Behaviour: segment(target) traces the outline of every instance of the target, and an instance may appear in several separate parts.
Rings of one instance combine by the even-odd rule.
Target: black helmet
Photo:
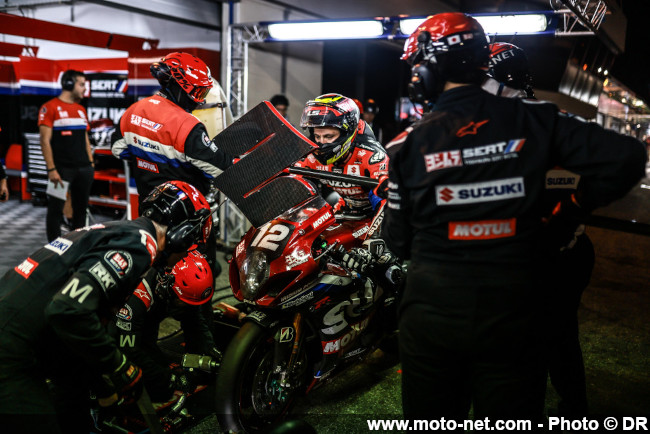
[[[480,24],[474,18],[462,13],[455,12],[437,14],[426,19],[412,34],[406,41],[401,59],[406,60],[412,67],[412,75],[409,87],[409,96],[415,102],[426,104],[434,102],[443,90],[444,84],[448,81],[459,83],[480,83],[484,78],[489,56],[488,41]]]
[[[143,201],[140,209],[141,215],[167,227],[166,238],[166,250],[173,252],[181,252],[200,242],[206,242],[212,227],[212,219],[209,206],[205,198],[196,188],[189,184],[181,181],[170,181],[157,186]]]
[[[525,91],[529,98],[534,97],[532,86],[532,78],[529,72],[529,67],[527,57],[524,51],[520,48],[512,44],[502,42],[490,44],[490,55],[488,75],[507,86],[514,89]]]
[[[309,128],[310,139],[314,140],[314,127],[334,127],[340,131],[340,137],[332,143],[322,144],[318,143],[319,149],[313,153],[321,164],[331,164],[339,160],[347,154],[351,148],[352,143],[356,135],[360,117],[358,106],[353,100],[339,94],[323,94],[313,100],[308,101],[303,111],[300,123],[301,128]]]

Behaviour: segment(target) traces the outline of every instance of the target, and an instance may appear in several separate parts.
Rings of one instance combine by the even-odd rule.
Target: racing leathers
[[[358,131],[348,155],[335,163],[327,165],[321,164],[311,153],[303,160],[296,163],[294,167],[303,167],[311,169],[382,180],[388,176],[388,159],[382,146],[374,139],[374,135],[370,129],[364,121],[359,121]],[[372,217],[378,208],[382,199],[372,195],[372,189],[340,181],[326,180],[318,180],[319,188],[324,198],[330,193],[335,191],[340,197],[339,201],[335,206],[335,211],[339,212],[345,218],[359,219]]]
[[[71,427],[75,418],[85,423],[89,409],[87,404],[89,383],[102,387],[96,390],[98,397],[108,396],[114,392],[104,386],[101,375],[113,372],[123,361],[122,354],[106,331],[103,324],[111,319],[140,281],[140,277],[151,265],[157,253],[156,231],[152,222],[146,217],[127,222],[111,222],[83,228],[56,239],[35,252],[14,268],[7,271],[0,281],[0,413],[3,417],[3,430],[6,419],[16,421],[15,432],[58,432],[56,415],[67,423],[63,432],[76,432]],[[67,399],[51,400],[45,380],[50,379],[53,387]]]
[[[199,306],[186,304],[173,295],[168,299],[162,297],[155,291],[159,270],[150,269],[126,303],[118,312],[113,322],[109,326],[109,331],[118,343],[120,348],[143,372],[143,382],[152,400],[158,402],[167,402],[178,386],[175,381],[180,374],[174,373],[170,367],[170,358],[164,354],[157,345],[159,326],[164,319],[171,316],[180,322],[185,340],[184,352],[191,353],[212,355],[215,349],[214,342],[208,322]]]
[[[503,419],[522,417],[534,420],[542,416],[546,375],[539,326],[544,271],[549,257],[543,250],[544,240],[542,199],[546,171],[557,164],[583,176],[576,200],[586,212],[622,197],[644,174],[646,153],[639,141],[559,113],[554,104],[493,96],[473,84],[450,89],[441,94],[430,114],[398,136],[386,147],[390,158],[388,202],[381,236],[399,257],[412,259],[400,309],[400,351],[403,373],[403,405],[405,417],[431,418],[441,416],[465,420],[471,402],[475,417],[497,416]]]
[[[205,126],[194,116],[183,109],[168,98],[164,92],[160,90],[156,95],[140,100],[129,107],[123,115],[112,139],[112,152],[115,157],[132,161],[137,189],[141,202],[153,188],[163,182],[171,180],[179,180],[192,184],[205,195],[209,192],[211,180],[232,164],[233,158],[217,147],[208,135]]]

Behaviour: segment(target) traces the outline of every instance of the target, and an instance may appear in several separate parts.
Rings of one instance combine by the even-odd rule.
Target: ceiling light
[[[284,41],[295,40],[315,40],[338,39],[355,39],[376,38],[382,36],[384,32],[383,24],[379,21],[373,20],[364,20],[362,21],[341,21],[319,22],[289,22],[269,24],[268,29],[269,35],[272,40]]]
[[[542,14],[521,14],[519,15],[481,15],[473,16],[482,26],[486,34],[491,35],[498,35],[530,34],[543,32],[547,30],[548,25],[546,16]],[[428,18],[412,18],[400,19],[400,30],[402,34],[409,35],[413,33],[421,23]]]

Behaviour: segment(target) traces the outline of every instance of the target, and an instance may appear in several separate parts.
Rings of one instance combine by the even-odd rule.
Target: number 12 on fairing
[[[270,222],[262,226],[259,230],[257,235],[250,245],[253,247],[257,247],[274,251],[276,251],[280,245],[278,242],[280,242],[286,238],[289,234],[290,230],[287,226],[280,224],[276,224],[269,228]]]

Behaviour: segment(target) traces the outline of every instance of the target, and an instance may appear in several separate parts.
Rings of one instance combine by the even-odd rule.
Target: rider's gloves
[[[372,190],[375,196],[376,196],[382,199],[386,199],[388,196],[388,179],[389,179],[388,175],[383,175],[379,177],[378,181],[378,185]]]
[[[143,385],[141,380],[142,376],[142,372],[140,368],[128,361],[125,355],[121,354],[121,364],[111,373],[101,375],[108,386],[109,386],[118,394],[118,404],[128,404],[134,402],[141,396]]]
[[[364,249],[356,248],[352,248],[347,252],[343,255],[342,260],[343,264],[349,269],[357,272],[362,274],[368,269],[369,265],[373,263],[373,258],[372,254],[368,251]]]

